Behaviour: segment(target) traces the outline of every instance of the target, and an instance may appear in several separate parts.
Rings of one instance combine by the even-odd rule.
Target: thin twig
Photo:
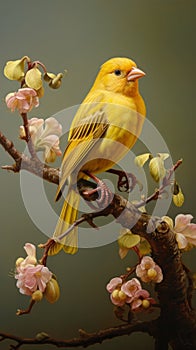
[[[175,163],[171,169],[169,169],[167,175],[163,178],[161,186],[151,195],[145,199],[144,199],[139,202],[135,204],[136,208],[139,208],[146,205],[148,203],[153,200],[157,200],[164,191],[167,186],[171,185],[171,178],[176,169],[182,164],[182,158]]]
[[[37,158],[37,156],[32,140],[31,135],[29,129],[27,113],[21,113],[21,115],[23,119],[23,124],[25,132],[25,140],[27,143],[28,148],[32,158],[35,159]]]

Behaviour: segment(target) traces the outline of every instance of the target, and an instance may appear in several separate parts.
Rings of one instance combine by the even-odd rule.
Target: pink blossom
[[[132,279],[123,284],[121,290],[126,294],[128,298],[127,299],[127,303],[131,303],[134,300],[136,293],[142,289],[141,285],[138,279],[136,278],[132,278]]]
[[[112,293],[116,288],[121,287],[122,283],[122,279],[118,277],[115,277],[114,279],[113,277],[107,285],[106,288],[109,293]]]
[[[163,277],[162,271],[160,267],[156,264],[152,258],[148,256],[144,256],[141,261],[141,262],[136,268],[136,275],[144,282],[148,282],[152,281],[156,283],[160,283],[162,281]]]
[[[175,221],[175,225],[174,230],[176,234],[176,239],[178,243],[179,248],[182,249],[186,248],[189,243],[195,246],[196,246],[196,224],[190,222],[193,218],[193,216],[189,214],[185,215],[184,214],[180,214],[176,216]]]
[[[140,308],[141,307],[148,308],[151,304],[155,304],[155,301],[152,297],[151,299],[149,292],[147,290],[141,289],[142,290],[138,290],[135,294],[134,299],[131,304],[131,308],[132,310],[136,310]],[[148,303],[143,303],[146,302]]]
[[[106,288],[107,290],[110,294],[110,298],[113,304],[118,306],[122,306],[125,304],[127,297],[121,289],[122,283],[123,282],[121,278],[119,277],[115,277],[114,279],[113,277],[107,285]]]
[[[122,279],[118,277],[115,277],[107,284],[106,288],[109,292],[110,294],[110,298],[113,304],[118,306],[122,306],[126,304],[130,304],[131,310],[135,310],[141,307],[146,308],[150,306],[150,304],[155,303],[154,299],[150,298],[149,292],[143,289],[138,279],[137,278],[133,278],[127,282],[123,283]]]
[[[6,96],[5,100],[8,108],[11,109],[12,112],[16,110],[17,108],[20,113],[26,113],[32,110],[33,107],[38,107],[39,105],[39,99],[35,90],[31,88],[21,88],[16,92],[10,93]]]
[[[16,261],[16,272],[15,277],[17,280],[16,286],[17,286],[22,294],[30,295],[37,290],[44,292],[47,284],[51,279],[52,277],[52,272],[50,272],[48,268],[41,264],[37,264],[36,253],[36,249],[34,245],[26,242],[24,248],[28,256],[24,259],[19,257]]]
[[[55,160],[57,155],[61,157],[62,153],[59,147],[59,138],[62,134],[62,127],[60,123],[53,117],[49,117],[51,118],[47,118],[44,122],[44,119],[34,118],[30,119],[28,123],[29,125],[29,129],[34,146],[37,151],[42,150],[44,150],[44,158],[46,162],[51,162]],[[24,128],[22,125],[20,128],[20,137],[23,138],[24,134]]]
[[[39,290],[44,293],[46,286],[46,285],[52,277],[52,273],[50,272],[48,268],[42,265],[39,264],[35,266],[31,265],[25,265],[27,266],[21,269],[20,266],[16,269],[18,273],[14,276],[17,280],[16,286],[19,288],[20,293],[28,295],[32,295],[33,291]]]

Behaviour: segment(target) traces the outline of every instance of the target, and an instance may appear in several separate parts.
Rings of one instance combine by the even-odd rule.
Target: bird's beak
[[[127,77],[127,81],[132,81],[136,79],[138,79],[146,75],[143,71],[138,68],[135,67],[134,66],[128,74]]]

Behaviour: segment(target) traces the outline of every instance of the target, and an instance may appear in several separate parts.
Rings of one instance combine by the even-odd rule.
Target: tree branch
[[[37,157],[33,159],[31,159],[25,155],[19,152],[14,146],[13,142],[11,141],[0,131],[0,143],[2,146],[14,160],[16,162],[12,165],[10,165],[2,166],[3,169],[15,172],[19,172],[22,169],[26,170],[40,177],[49,182],[53,183],[58,184],[59,180],[59,170],[48,166],[40,161]]]
[[[87,347],[97,343],[101,343],[105,340],[125,335],[129,335],[135,332],[143,332],[147,333],[151,336],[155,334],[156,330],[156,325],[154,321],[146,322],[142,322],[138,321],[133,324],[120,325],[116,327],[113,327],[97,331],[99,332],[88,333],[80,328],[79,333],[79,337],[66,340],[62,340],[51,337],[44,333],[37,334],[36,338],[25,338],[17,336],[10,334],[0,332],[1,341],[8,339],[15,341],[18,344],[12,345],[12,349],[18,349],[24,345],[40,344],[38,345],[48,344],[53,345],[59,348],[64,348]]]

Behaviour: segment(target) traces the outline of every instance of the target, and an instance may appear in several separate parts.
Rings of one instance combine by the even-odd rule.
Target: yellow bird
[[[69,134],[67,146],[64,153],[61,169],[61,176],[56,196],[57,201],[61,196],[65,185],[68,185],[68,190],[58,222],[53,237],[56,243],[49,251],[50,256],[56,254],[63,248],[65,252],[72,254],[76,253],[78,237],[76,227],[68,234],[61,239],[58,239],[70,226],[77,218],[80,196],[76,189],[76,184],[79,178],[87,178],[87,174],[95,174],[106,171],[121,159],[132,148],[140,134],[146,113],[145,103],[139,92],[138,85],[138,78],[142,77],[146,74],[137,67],[135,62],[128,58],[118,57],[110,59],[103,64],[90,91],[80,106],[73,120]]]

